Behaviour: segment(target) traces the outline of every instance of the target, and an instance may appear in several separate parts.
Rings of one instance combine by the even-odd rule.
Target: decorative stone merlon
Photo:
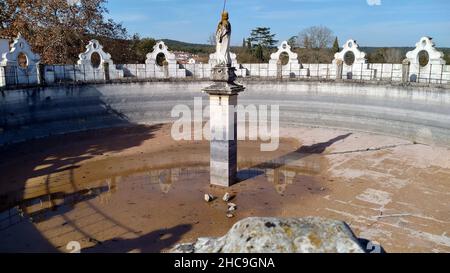
[[[0,62],[2,59],[3,55],[9,52],[10,50],[10,46],[9,39],[5,38],[4,38],[0,36]]]
[[[98,80],[102,78],[105,80],[110,80],[123,78],[124,72],[123,70],[117,69],[111,57],[111,55],[103,50],[103,46],[96,40],[91,40],[86,47],[86,52],[79,54],[78,66],[78,71],[73,74],[79,73],[78,78],[82,78],[85,80]],[[100,63],[93,63],[92,58],[93,54],[98,54],[100,59]]]
[[[9,49],[9,42],[5,39],[2,40],[2,52],[0,62],[0,86],[4,86],[21,84],[39,84],[41,80],[38,66],[40,62],[40,56],[32,51],[31,47],[21,34],[19,33],[11,45],[11,49]]]
[[[86,51],[83,53],[79,54],[79,58],[78,63],[80,65],[92,66],[91,60],[92,54],[96,53],[100,56],[101,60],[100,64],[105,63],[109,63],[112,68],[114,64],[111,58],[111,55],[103,50],[103,46],[96,40],[91,40],[86,47]],[[101,67],[98,68],[101,69]]]
[[[40,56],[32,51],[31,47],[19,32],[17,37],[14,41],[9,52],[5,53],[1,56],[1,60],[0,65],[3,66],[18,66],[18,60],[21,53],[25,55],[27,59],[27,67],[35,69],[34,68],[40,61]]]
[[[422,37],[418,43],[417,42],[416,47],[413,51],[407,52],[406,57],[409,61],[411,65],[419,65],[419,56],[420,52],[424,51],[428,52],[429,60],[428,64],[437,65],[444,65],[447,63],[444,59],[444,53],[437,50],[434,43],[430,37]]]
[[[345,56],[350,52],[354,54],[355,58],[354,64],[358,65],[359,64],[366,64],[367,62],[366,55],[367,54],[359,50],[359,46],[355,40],[350,39],[344,44],[343,49],[343,50],[335,54],[334,61],[333,59],[333,64],[339,64],[337,63],[339,60],[345,63]]]
[[[298,58],[298,54],[292,52],[291,47],[288,43],[287,41],[283,41],[278,48],[278,51],[272,54],[271,53],[271,58],[269,62],[271,64],[277,64],[280,59],[280,55],[283,53],[285,53],[289,55],[289,60],[288,64],[294,64],[298,65],[299,63]]]
[[[163,41],[160,41],[156,43],[157,44],[153,47],[153,51],[146,56],[146,64],[154,65],[157,64],[157,59],[158,55],[163,54],[168,65],[176,65],[177,63],[175,54],[169,51],[168,47],[167,47]]]

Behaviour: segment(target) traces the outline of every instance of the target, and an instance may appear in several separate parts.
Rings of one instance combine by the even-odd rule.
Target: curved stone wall
[[[395,136],[422,143],[450,147],[450,90],[437,87],[411,85],[410,86],[346,82],[278,81],[245,81],[247,89],[239,98],[241,104],[276,104],[280,105],[280,117],[282,126],[319,126],[371,132]],[[66,86],[5,91],[0,95],[0,145],[53,135],[100,128],[136,124],[153,124],[171,121],[170,112],[175,104],[185,104],[193,106],[193,98],[201,96],[205,106],[208,98],[200,90],[210,82],[190,81],[176,81],[174,82],[154,82],[98,85]]]

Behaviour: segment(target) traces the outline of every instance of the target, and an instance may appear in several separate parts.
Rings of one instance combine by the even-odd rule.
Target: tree
[[[329,48],[333,40],[333,32],[328,28],[324,26],[313,26],[306,29],[299,33],[297,42],[299,46],[309,49],[320,49]]]
[[[384,52],[384,58],[386,63],[393,63],[398,64],[402,62],[403,58],[401,50],[394,48],[386,48]]]
[[[449,65],[450,65],[450,55],[448,54],[446,54],[444,58],[446,60],[446,64]]]
[[[384,50],[383,48],[379,48],[374,51],[369,53],[368,56],[368,61],[371,63],[385,63],[383,50]]]
[[[291,47],[291,48],[295,48],[297,45],[297,36],[292,36],[288,41],[288,45],[292,46]]]
[[[250,38],[248,38],[247,41],[247,49],[250,51],[252,48],[252,43]]]
[[[402,62],[403,56],[402,51],[396,48],[379,48],[369,54],[368,56],[369,62],[374,63],[397,63],[397,64]]]
[[[297,39],[297,45],[302,48],[297,49],[301,62],[306,63],[327,63],[331,62],[335,53],[331,46],[334,38],[336,38],[334,41],[338,43],[337,39],[329,28],[322,26],[314,26],[305,29],[298,34]]]
[[[153,51],[153,48],[156,44],[156,40],[152,38],[145,38],[141,39],[138,39],[133,42],[133,51],[135,52],[136,56],[136,61],[140,63],[141,63],[145,62],[147,54]]]
[[[254,56],[261,62],[265,61],[264,60],[264,55],[263,46],[261,45],[257,45],[255,49],[255,51]]]
[[[248,51],[253,53],[252,54],[258,62],[263,62],[267,61],[269,54],[270,56],[270,51],[275,45],[278,41],[274,39],[277,34],[272,34],[270,28],[266,27],[258,27],[253,29],[251,33],[249,38],[247,39]]]
[[[9,12],[7,4],[6,6],[6,1],[0,1],[0,30],[6,29],[8,21],[7,20],[9,17],[8,11]]]
[[[259,45],[263,47],[268,48],[274,47],[275,44],[279,42],[273,38],[277,35],[276,34],[272,34],[270,28],[266,27],[258,27],[252,30],[252,31],[249,39],[252,45],[252,46]]]
[[[243,48],[245,48],[247,46],[247,42],[245,38],[243,38],[242,47]]]
[[[41,55],[43,63],[71,63],[76,60],[79,53],[84,50],[85,45],[89,39],[100,37],[123,40],[127,38],[127,33],[125,28],[120,24],[115,23],[113,20],[105,18],[104,14],[108,12],[105,6],[107,0],[88,0],[78,1],[56,0],[39,1],[19,0],[2,0],[0,6],[0,35],[15,37],[19,32],[27,39],[35,51]]]
[[[336,37],[333,44],[332,51],[334,53],[338,53],[340,51],[339,40],[338,42],[338,37]]]
[[[301,62],[306,64],[311,63],[331,63],[334,58],[334,54],[331,49],[327,48],[323,49],[313,49],[297,48],[296,51]]]

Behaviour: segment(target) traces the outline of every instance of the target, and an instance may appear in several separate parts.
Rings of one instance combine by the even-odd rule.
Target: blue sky
[[[341,44],[351,38],[357,40],[361,46],[413,46],[423,36],[431,36],[439,47],[450,47],[450,0],[444,0],[228,0],[227,9],[230,13],[230,20],[233,26],[232,43],[240,46],[243,38],[248,36],[252,28],[259,26],[271,27],[278,40],[284,40],[299,33],[304,28],[315,25],[329,26],[339,38]],[[110,12],[109,16],[127,27],[130,33],[138,33],[143,37],[166,38],[189,42],[206,43],[210,34],[214,32],[219,19],[223,4],[223,0],[109,0],[107,6]]]

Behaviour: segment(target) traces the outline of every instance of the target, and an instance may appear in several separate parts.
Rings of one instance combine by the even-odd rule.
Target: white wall
[[[209,79],[211,72],[211,64],[194,64],[163,66],[144,64],[125,64],[114,66],[109,72],[110,80],[121,79],[149,79],[184,78]],[[263,63],[261,64],[241,64],[235,73],[240,77],[281,78],[320,79],[336,80],[338,66],[334,64],[304,64],[300,65],[290,64],[283,66]],[[351,66],[343,65],[342,70],[342,80],[383,81],[402,82],[404,65],[400,64],[356,64]],[[58,82],[79,82],[102,81],[106,79],[103,66],[96,68],[79,64],[75,65],[44,65],[44,79],[47,84]],[[424,67],[420,67],[416,65],[409,65],[408,82],[430,83],[437,84],[450,84],[450,65],[434,65],[430,64]],[[22,69],[10,66],[0,68],[0,86],[22,84],[20,85],[35,84],[39,82],[38,69]]]

